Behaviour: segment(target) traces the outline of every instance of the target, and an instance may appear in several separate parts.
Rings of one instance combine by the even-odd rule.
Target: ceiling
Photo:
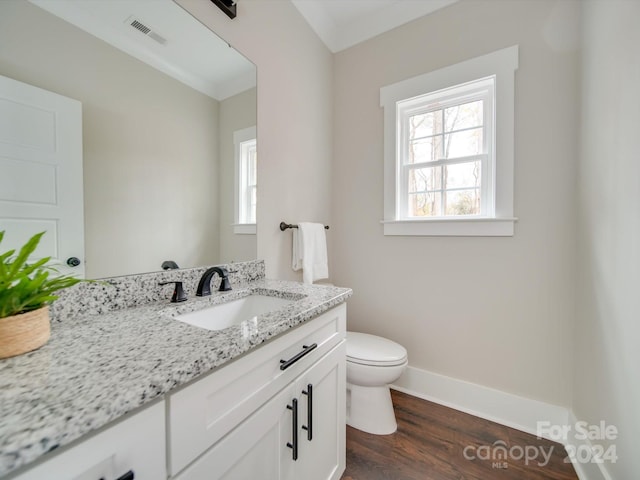
[[[255,67],[171,0],[29,0],[33,3],[199,91],[219,100],[230,97],[255,85]],[[292,0],[294,5],[332,52],[337,52],[454,3],[459,0]],[[144,34],[130,25],[135,20],[152,30],[151,34]],[[167,41],[163,43],[154,39],[154,33]]]
[[[217,100],[222,100],[256,85],[255,66],[207,28],[171,0],[29,0],[34,4],[42,8],[187,85]],[[135,20],[139,23],[137,28],[131,25]],[[150,28],[150,32],[144,33],[145,27]]]
[[[292,2],[314,30],[332,52],[337,52],[374,37],[380,34],[454,3],[459,0],[292,0]]]

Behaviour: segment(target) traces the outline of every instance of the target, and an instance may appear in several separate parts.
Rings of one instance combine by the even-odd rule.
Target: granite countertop
[[[285,331],[345,301],[352,294],[351,289],[327,286],[261,279],[236,286],[229,292],[215,292],[211,297],[193,298],[182,304],[158,303],[108,312],[98,315],[79,315],[52,323],[51,340],[39,350],[20,356],[0,361],[0,478],[54,449],[67,444],[99,428],[227,362]],[[245,296],[252,293],[264,294],[292,299],[291,303],[280,309],[258,317],[258,321],[242,324],[218,331],[209,331],[172,319],[169,314],[191,311]]]

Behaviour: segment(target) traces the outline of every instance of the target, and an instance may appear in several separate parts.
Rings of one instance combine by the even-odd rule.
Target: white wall
[[[0,74],[82,101],[85,214],[86,276],[92,278],[160,270],[162,260],[172,259],[182,267],[218,263],[218,206],[217,202],[218,148],[217,142],[218,102],[161,73],[26,1],[1,1],[0,9]]]
[[[235,234],[232,226],[235,221],[235,146],[233,136],[235,131],[256,125],[256,89],[254,88],[221,101],[219,107],[219,150],[220,172],[217,186],[220,200],[220,212],[218,229],[220,233],[220,258],[222,262],[252,260],[256,258],[257,243],[255,234],[246,235],[242,234]]]
[[[584,2],[584,37],[582,105],[582,131],[579,194],[579,229],[578,310],[574,327],[575,343],[573,411],[578,419],[597,425],[601,420],[618,427],[619,435],[614,441],[593,443],[615,444],[619,461],[605,464],[611,479],[638,479],[640,468],[637,443],[640,430],[640,310],[640,149],[640,31],[637,22],[640,17],[640,4],[636,1],[607,1]]]
[[[383,335],[407,346],[411,366],[565,407],[571,400],[571,327],[574,314],[575,221],[579,64],[577,37],[579,16],[574,3],[558,1],[470,1],[463,1],[337,54],[334,67],[334,164],[331,271],[333,282],[354,288],[354,295],[349,302],[349,329]],[[379,90],[382,86],[519,43],[521,65],[516,73],[515,160],[515,214],[519,218],[513,238],[411,237],[384,237],[381,222],[383,215],[383,113],[379,105]]]
[[[198,0],[176,0],[183,6],[258,66],[258,135],[260,159],[258,165],[258,236],[257,257],[265,260],[268,277],[283,279],[301,279],[301,275],[291,271],[291,231],[281,232],[278,227],[281,220],[292,223],[303,221],[329,222],[331,205],[332,101],[332,55],[288,0],[238,2],[238,16],[232,21],[210,2]]]

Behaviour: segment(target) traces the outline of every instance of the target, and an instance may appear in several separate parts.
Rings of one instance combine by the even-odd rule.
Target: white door
[[[19,247],[35,233],[46,231],[35,254],[34,259],[50,256],[60,273],[84,277],[83,177],[82,172],[82,115],[80,102],[0,75],[0,231],[5,230],[5,236],[0,248],[0,252]],[[81,262],[74,267],[74,258]]]

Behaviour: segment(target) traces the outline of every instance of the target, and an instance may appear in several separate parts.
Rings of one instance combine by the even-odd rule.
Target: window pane
[[[476,101],[459,105],[445,109],[444,113],[446,132],[469,128],[483,125],[483,101],[481,100]]]
[[[248,155],[247,161],[248,165],[248,184],[253,185],[251,184],[256,184],[257,172],[257,151],[255,147],[249,150]]]
[[[459,188],[480,187],[481,173],[481,165],[480,161],[476,161],[472,162],[444,166],[444,181],[446,189]]]
[[[476,215],[480,213],[480,189],[470,189],[468,190],[447,191],[445,195],[446,202],[445,209],[445,215]]]
[[[478,128],[445,135],[445,154],[445,158],[455,158],[475,155],[483,153],[483,128]]]
[[[408,181],[408,193],[422,192],[440,189],[442,184],[441,180],[442,172],[442,167],[431,167],[427,168],[417,168],[409,170]]]
[[[415,115],[409,117],[409,138],[410,140],[442,133],[442,110],[435,111],[423,114]]]
[[[408,205],[408,217],[416,217],[439,216],[441,207],[442,196],[442,192],[434,192],[430,193],[409,194]]]
[[[238,180],[239,178],[238,219],[238,223],[255,223],[256,207],[257,162],[257,152],[256,139],[252,139],[239,143],[240,148]]]
[[[410,164],[416,163],[437,161],[442,158],[442,136],[438,136],[426,138],[409,142],[409,151],[408,160]]]
[[[248,223],[256,223],[256,215],[257,195],[257,191],[256,186],[254,186],[250,188],[250,201],[249,216],[247,224]]]

